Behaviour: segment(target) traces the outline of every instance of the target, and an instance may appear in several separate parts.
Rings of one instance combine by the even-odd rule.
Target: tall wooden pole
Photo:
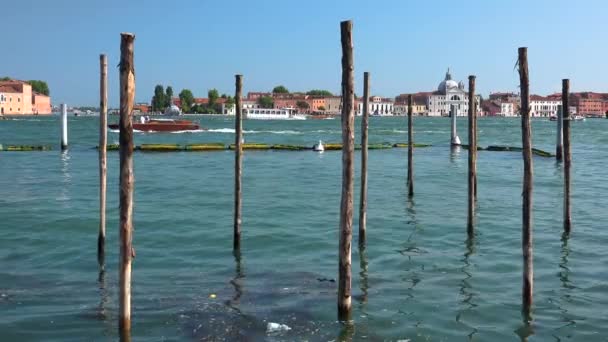
[[[564,154],[564,233],[569,236],[571,229],[571,208],[570,197],[571,175],[571,151],[570,128],[569,94],[569,79],[563,79],[562,84],[562,98],[563,122]]]
[[[556,139],[556,161],[562,161],[563,159],[563,120],[564,116],[563,105],[562,106],[558,106],[557,117],[556,124],[557,122]]]
[[[352,276],[351,263],[351,252],[353,205],[353,188],[354,166],[353,160],[354,152],[354,71],[352,29],[352,21],[342,21],[341,26],[342,64],[342,113],[341,118],[343,147],[342,154],[342,187],[340,213],[339,262],[338,303],[338,318],[342,321],[351,320],[351,280]]]
[[[105,267],[105,246],[106,224],[106,191],[107,187],[106,183],[107,163],[107,153],[106,149],[107,143],[107,58],[105,54],[100,54],[100,106],[99,147],[99,171],[100,181],[99,204],[100,216],[98,242],[98,263],[102,271]]]
[[[527,47],[520,47],[518,51],[518,56],[521,96],[521,120],[524,170],[523,181],[523,190],[522,194],[523,198],[522,209],[522,241],[523,263],[523,277],[522,300],[523,309],[528,317],[533,301],[533,262],[532,227],[532,201],[533,179],[533,170],[531,132],[530,118],[529,95],[529,81],[527,51]]]
[[[367,193],[367,179],[368,139],[369,113],[369,87],[370,85],[369,72],[364,72],[364,93],[363,108],[361,130],[361,185],[360,202],[359,225],[359,246],[363,247],[366,241]]]
[[[241,189],[242,183],[241,179],[242,175],[242,100],[242,75],[235,75],[235,104],[236,108],[235,123],[235,182],[234,213],[234,223],[233,246],[233,251],[239,251],[241,243],[241,219],[242,197],[242,191]]]
[[[413,97],[411,93],[408,96],[408,172],[407,176],[408,190],[408,196],[413,198],[414,192],[413,166],[413,143],[414,145],[413,138]]]
[[[467,231],[469,237],[474,236],[474,219],[475,215],[476,193],[475,189],[476,171],[477,142],[476,125],[475,84],[476,79],[474,75],[469,75],[469,90],[468,113],[468,122],[469,126],[468,137],[469,142],[468,159],[468,208]]]
[[[120,341],[131,341],[131,272],[133,252],[132,243],[132,220],[134,183],[133,170],[133,137],[132,114],[135,92],[134,49],[135,36],[130,33],[121,33],[120,82],[120,120],[119,124],[120,162],[120,189],[119,193],[120,213],[120,222],[119,226],[120,238],[120,259],[119,284],[120,288],[119,301],[119,325]]]

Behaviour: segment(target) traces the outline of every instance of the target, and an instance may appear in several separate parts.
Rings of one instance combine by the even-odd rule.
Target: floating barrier
[[[10,145],[4,146],[0,144],[0,151],[47,151],[51,150],[51,146],[41,145]]]
[[[143,144],[135,147],[136,151],[159,152],[192,151],[211,151],[234,150],[235,144],[226,145],[222,143],[200,143],[198,144],[189,144],[185,145],[173,144]],[[308,151],[314,149],[310,146],[282,144],[246,143],[245,143],[242,146],[243,150],[266,150],[289,151]],[[408,143],[378,143],[368,145],[368,149],[373,150],[408,147]],[[342,150],[342,143],[328,143],[324,145],[325,150]],[[108,151],[115,151],[119,150],[119,145],[115,144],[110,144],[106,146]],[[414,147],[419,148],[430,147],[430,144],[414,144]],[[360,150],[362,145],[356,144],[354,149]]]
[[[521,152],[523,149],[520,147],[502,146],[498,146],[492,145],[485,148],[478,146],[478,150],[506,152]],[[555,157],[555,155],[549,152],[542,150],[534,148],[532,148],[532,153],[535,155],[543,157]],[[459,145],[465,149],[467,149],[470,147],[467,145]]]

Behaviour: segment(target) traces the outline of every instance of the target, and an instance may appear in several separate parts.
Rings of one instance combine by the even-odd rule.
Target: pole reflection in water
[[[461,148],[461,147],[456,145],[452,145],[450,149],[450,161],[451,163],[455,163],[459,161],[460,160]]]
[[[71,182],[70,163],[70,155],[68,150],[66,150],[61,152],[61,167],[62,181],[61,192],[59,196],[58,200],[63,201],[70,201],[69,190]]]
[[[367,255],[366,251],[365,246],[359,246],[360,268],[360,288],[362,293],[359,299],[361,306],[363,306],[367,303],[368,299],[368,291],[369,287],[368,278],[368,266]]]
[[[345,321],[347,322],[342,322],[340,323],[341,327],[339,334],[337,338],[337,341],[342,342],[349,342],[353,341],[353,339],[355,331],[355,327],[353,321]]]
[[[457,313],[456,321],[460,323],[463,318],[463,314],[473,310],[478,306],[474,302],[475,293],[472,290],[471,282],[472,278],[471,268],[472,264],[469,258],[476,253],[476,241],[474,237],[471,238],[467,238],[465,252],[462,259],[463,265],[461,271],[464,276],[460,284],[461,284],[459,292],[462,299],[462,304],[463,308]],[[474,336],[478,331],[475,327],[467,336],[469,340],[473,340]]]
[[[238,308],[240,299],[243,293],[242,286],[242,279],[245,277],[241,261],[241,255],[240,250],[235,250],[233,253],[235,260],[235,277],[229,283],[234,287],[235,293],[233,297],[225,302],[226,305],[232,309],[240,313],[240,309]]]
[[[109,300],[109,296],[108,291],[106,287],[105,272],[104,270],[100,270],[98,277],[98,283],[100,295],[100,299],[98,315],[101,320],[105,321],[109,320],[107,307]]]
[[[568,310],[565,308],[565,304],[570,303],[572,299],[570,292],[578,287],[571,283],[569,276],[570,270],[568,265],[569,259],[570,249],[568,245],[569,240],[567,233],[563,233],[562,237],[561,254],[559,266],[560,270],[558,274],[562,288],[561,295],[558,301],[558,308],[563,316],[562,320],[565,324],[557,328],[558,332],[562,328],[575,325],[576,321],[568,314]]]

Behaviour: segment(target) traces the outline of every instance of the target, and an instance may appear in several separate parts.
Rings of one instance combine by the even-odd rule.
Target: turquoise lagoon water
[[[534,242],[535,300],[532,323],[525,325],[521,313],[521,204],[522,160],[520,152],[478,152],[479,202],[475,240],[466,242],[466,186],[467,152],[449,150],[449,120],[445,118],[415,118],[415,141],[434,145],[415,150],[415,199],[408,201],[405,193],[407,149],[372,150],[369,155],[368,247],[362,254],[356,247],[357,218],[354,222],[353,275],[353,326],[344,326],[336,321],[338,222],[341,181],[341,152],[246,151],[243,175],[243,235],[241,260],[232,256],[233,152],[135,153],[134,263],[133,268],[133,336],[135,341],[196,341],[200,340],[303,341],[367,340],[372,341],[602,341],[608,339],[608,249],[605,172],[608,158],[608,119],[572,123],[573,157],[573,232],[569,240],[562,240],[562,166],[550,158],[534,157]],[[59,117],[31,117],[0,121],[0,144],[50,144],[55,150],[46,152],[0,152],[0,340],[5,341],[102,341],[117,340],[118,212],[118,152],[108,153],[108,207],[107,270],[100,278],[95,257],[98,224],[97,117],[70,117],[70,150],[62,154],[58,149],[60,130]],[[244,121],[246,142],[305,144],[340,141],[340,120]],[[210,130],[196,133],[135,134],[136,143],[234,142],[233,120],[225,117],[191,117]],[[478,124],[480,145],[520,145],[520,120],[481,118]],[[406,141],[407,131],[405,118],[371,118],[370,143]],[[533,139],[535,147],[553,151],[555,122],[534,120]],[[268,321],[289,325],[290,331],[270,334],[265,332]],[[459,119],[460,138],[466,142],[466,119]],[[118,142],[118,133],[110,132],[109,143]],[[354,204],[358,208],[358,182]]]

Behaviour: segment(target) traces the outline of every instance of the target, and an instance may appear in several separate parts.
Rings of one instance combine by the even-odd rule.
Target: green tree
[[[179,97],[181,102],[181,108],[184,113],[188,113],[190,112],[192,108],[192,104],[194,103],[194,97],[192,93],[189,89],[184,89],[179,93]]]
[[[215,106],[219,97],[219,92],[214,88],[215,89],[210,89],[208,92],[208,106],[212,108],[215,108]]]
[[[227,96],[225,104],[227,109],[231,109],[233,108],[235,104],[235,100],[231,96]]]
[[[327,110],[326,109],[324,106],[320,106],[319,105],[318,110],[323,111]]]
[[[164,107],[169,107],[172,103],[172,99],[174,94],[173,90],[171,86],[167,86],[166,90]]]
[[[289,91],[285,86],[281,85],[280,85],[273,88],[272,93],[288,94],[289,92]]]
[[[312,90],[311,90],[306,93],[307,95],[318,96],[333,96],[333,95],[330,91],[326,90],[314,89]]]
[[[273,108],[274,106],[274,102],[271,96],[263,96],[259,98],[258,99],[258,104],[263,108]]]
[[[300,100],[296,102],[296,104],[297,108],[301,110],[305,110],[309,109],[309,104],[305,101]]]
[[[29,83],[32,87],[33,92],[37,92],[45,95],[48,96],[50,95],[50,91],[48,86],[46,82],[45,81],[37,80],[30,80],[26,82]]]
[[[0,81],[9,81],[12,79],[9,77],[2,77],[1,79],[0,77]]]
[[[152,110],[155,111],[163,111],[166,106],[165,105],[165,93],[164,88],[163,86],[159,84],[160,85],[156,85],[154,91],[154,95],[152,99]]]

